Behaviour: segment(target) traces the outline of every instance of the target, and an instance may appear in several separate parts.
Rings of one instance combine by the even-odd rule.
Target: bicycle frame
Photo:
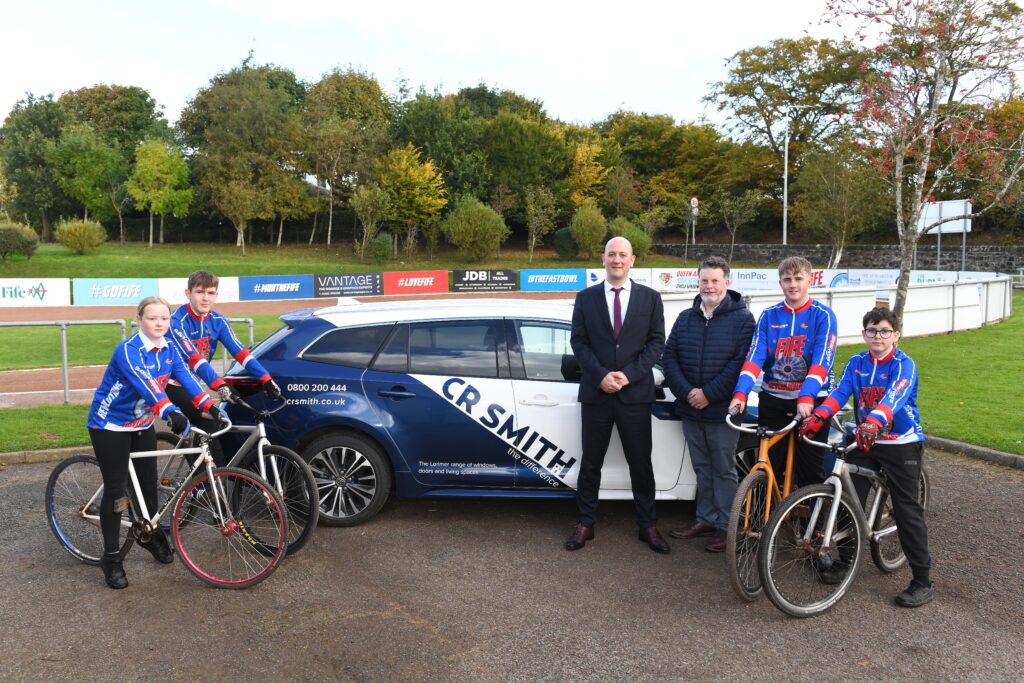
[[[787,425],[774,431],[760,425],[755,428],[746,428],[731,421],[732,415],[728,415],[725,422],[735,430],[757,435],[759,442],[758,458],[755,464],[751,467],[750,472],[761,470],[767,474],[769,490],[773,495],[767,497],[765,504],[765,524],[770,515],[772,500],[780,501],[789,495],[792,486],[793,468],[793,463],[795,455],[795,441],[792,431],[800,419],[796,417]],[[769,457],[770,448],[783,439],[788,439],[784,479],[781,491]],[[746,502],[745,520],[749,519],[751,501],[749,495]]]
[[[871,530],[879,512],[882,499],[876,492],[885,488],[885,479],[878,471],[862,466],[846,463],[845,455],[856,448],[856,443],[848,445],[818,443],[804,436],[805,441],[812,445],[829,449],[836,458],[832,473],[824,483],[834,488],[833,501],[825,527],[825,534],[821,544],[822,550],[831,547],[839,505],[834,504],[842,497],[844,489],[855,493],[851,497],[854,515],[858,516],[867,531],[866,538],[870,541],[876,541],[897,531],[896,525],[875,531]],[[851,475],[861,476],[869,480],[876,491],[869,512],[865,512],[855,489]],[[822,502],[819,500],[814,507],[803,538],[804,544],[809,544],[810,536],[820,515]]]
[[[200,446],[167,450],[139,451],[130,453],[128,471],[135,499],[129,498],[129,505],[133,507],[137,505],[135,519],[144,534],[152,534],[160,521],[177,497],[178,493],[200,468],[205,467],[211,483],[217,480],[213,477],[214,462],[209,450],[208,440],[226,432],[233,427],[230,421],[226,421],[226,426],[217,432],[207,433],[197,427],[191,427],[200,437]],[[159,507],[151,517],[143,495],[137,473],[133,464],[135,459],[139,458],[183,455],[198,455],[187,476],[183,478],[163,506]],[[223,500],[227,496],[218,483],[212,487],[218,522],[223,523],[226,517]],[[101,486],[87,502],[82,511],[82,517],[99,525],[99,513],[91,514],[87,511],[94,508],[98,511],[98,498],[103,490]],[[122,519],[122,526],[130,527],[133,522],[127,519]]]

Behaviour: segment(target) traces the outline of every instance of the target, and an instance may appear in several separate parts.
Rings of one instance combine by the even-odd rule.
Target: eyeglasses
[[[883,339],[887,339],[891,337],[895,330],[886,328],[881,329],[873,328],[863,330],[864,336],[871,338],[879,337]]]

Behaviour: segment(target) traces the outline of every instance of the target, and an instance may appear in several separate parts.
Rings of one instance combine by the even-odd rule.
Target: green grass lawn
[[[446,270],[481,268],[542,268],[599,267],[600,259],[561,261],[550,247],[536,250],[531,265],[526,249],[511,247],[502,249],[502,257],[484,262],[468,262],[449,248],[440,249],[432,260],[422,248],[414,260],[405,260],[404,255],[380,265],[368,261],[362,264],[354,255],[350,243],[342,243],[333,247],[289,245],[278,247],[263,245],[249,246],[244,257],[240,249],[230,245],[204,243],[155,245],[151,249],[144,243],[107,243],[94,253],[81,256],[60,245],[42,244],[31,260],[13,256],[0,266],[0,277],[184,277],[200,267],[222,275],[324,274],[339,273],[437,269]],[[674,257],[653,255],[637,262],[637,267],[669,267],[683,265],[685,261]]]

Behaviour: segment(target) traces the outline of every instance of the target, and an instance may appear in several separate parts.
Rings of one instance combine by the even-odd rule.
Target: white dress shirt
[[[621,314],[621,321],[624,322],[629,301],[632,282],[628,278],[621,287],[619,295]],[[614,309],[615,293],[611,284],[606,279],[604,283],[605,287],[606,301],[610,320],[614,330]]]

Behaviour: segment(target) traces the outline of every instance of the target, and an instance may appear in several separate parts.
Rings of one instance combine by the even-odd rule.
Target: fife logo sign
[[[0,299],[21,300],[27,300],[27,302],[32,302],[36,301],[41,302],[45,300],[48,290],[42,282],[34,286],[25,287],[17,285],[7,286],[0,287]]]

